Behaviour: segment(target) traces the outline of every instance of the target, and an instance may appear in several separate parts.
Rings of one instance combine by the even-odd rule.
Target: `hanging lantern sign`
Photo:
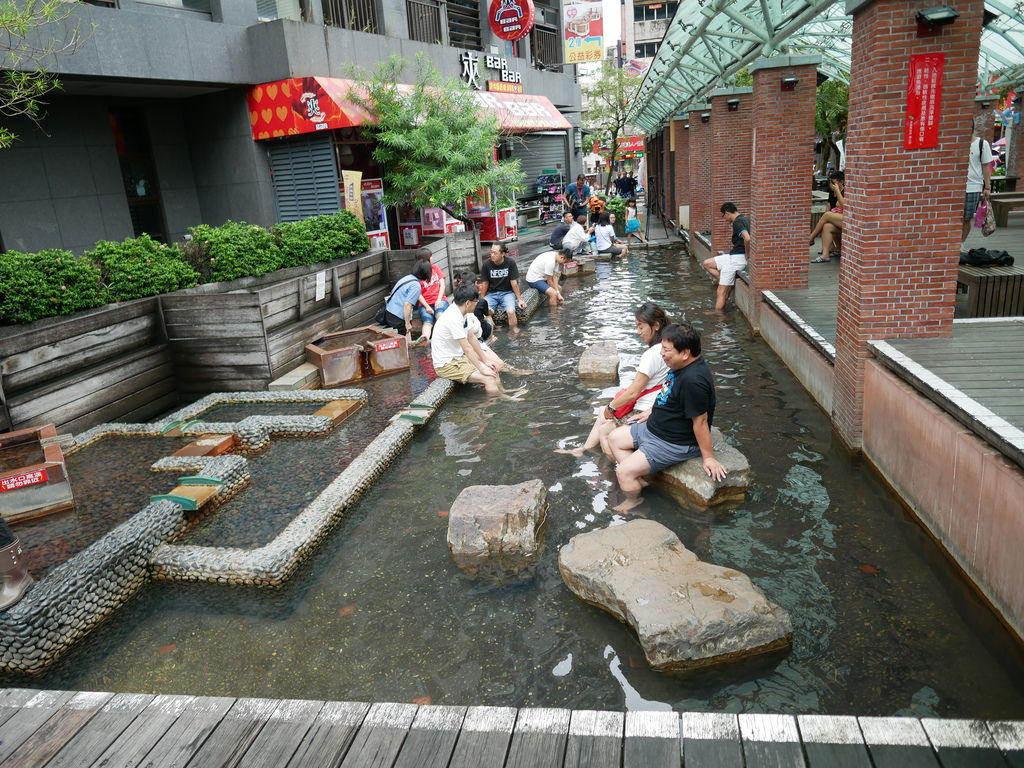
[[[489,24],[492,31],[497,37],[509,41],[519,40],[529,33],[534,26],[535,16],[535,8],[532,0],[492,0],[489,7]]]

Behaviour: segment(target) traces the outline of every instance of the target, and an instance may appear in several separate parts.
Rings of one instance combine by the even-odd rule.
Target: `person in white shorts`
[[[718,282],[715,307],[718,311],[724,310],[730,294],[735,284],[736,274],[747,267],[746,249],[750,239],[750,225],[747,216],[739,214],[736,204],[727,201],[719,208],[724,218],[732,227],[732,238],[730,251],[705,260],[702,265]]]

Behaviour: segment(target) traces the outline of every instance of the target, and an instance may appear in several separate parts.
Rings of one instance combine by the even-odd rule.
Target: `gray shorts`
[[[679,445],[668,442],[652,434],[647,427],[646,422],[631,425],[630,432],[635,449],[643,453],[649,464],[651,473],[657,472],[676,464],[702,456],[699,447],[695,445]]]

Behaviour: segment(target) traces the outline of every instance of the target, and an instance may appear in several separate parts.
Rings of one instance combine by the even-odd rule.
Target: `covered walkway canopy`
[[[650,134],[681,109],[705,100],[713,89],[730,86],[737,71],[759,58],[780,54],[794,55],[813,54],[823,57],[819,69],[831,77],[848,83],[852,18],[844,12],[846,3],[829,0],[682,0],[635,98],[629,121]],[[1024,84],[1024,21],[1015,3],[1007,0],[985,0],[987,23],[982,34],[978,79],[983,91]]]

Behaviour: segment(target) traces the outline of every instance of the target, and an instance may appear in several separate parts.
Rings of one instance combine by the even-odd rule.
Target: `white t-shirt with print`
[[[441,315],[435,324],[431,338],[431,352],[432,362],[435,370],[440,368],[465,354],[458,340],[467,338],[468,326],[466,318],[461,312],[457,305],[451,304]]]
[[[982,139],[972,138],[969,159],[966,192],[981,192],[984,186],[983,165],[991,163],[993,159],[991,148],[988,142]],[[982,145],[979,153],[979,141]]]
[[[654,344],[644,352],[637,367],[637,373],[642,373],[648,375],[648,381],[643,390],[661,386],[667,378],[669,369],[661,356],[661,344]],[[658,390],[641,397],[635,405],[635,410],[644,411],[652,407],[658,394]]]
[[[536,257],[529,267],[526,277],[526,282],[536,282],[542,280],[546,280],[549,275],[561,274],[561,267],[556,260],[557,256],[557,251],[547,251]]]
[[[589,240],[589,236],[583,227],[578,222],[574,222],[563,239],[562,243],[562,247],[574,249]]]
[[[609,249],[613,243],[615,236],[613,225],[600,225],[595,228],[596,246],[598,251]]]

